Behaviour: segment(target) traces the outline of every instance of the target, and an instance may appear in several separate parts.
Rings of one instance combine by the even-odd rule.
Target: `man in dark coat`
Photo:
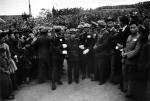
[[[99,85],[100,85],[104,84],[106,80],[107,74],[108,71],[107,71],[110,66],[109,63],[110,65],[110,45],[109,43],[110,39],[110,35],[108,31],[107,31],[105,27],[106,27],[106,23],[104,21],[100,20],[98,21],[99,27],[99,29],[100,33],[99,31],[97,42],[96,42],[94,47],[95,55],[95,74],[94,76],[97,76],[98,80],[99,80]],[[93,77],[95,78],[96,78],[96,77]]]
[[[117,67],[116,68],[121,71],[119,72],[121,73],[120,76],[121,79],[119,81],[120,85],[119,89],[120,87],[121,91],[126,92],[123,88],[122,72],[122,67],[121,69],[122,65],[121,61],[122,57],[121,55],[122,47],[123,49],[126,45],[126,41],[129,35],[131,34],[130,31],[128,24],[129,24],[129,20],[127,16],[121,16],[119,20],[120,21],[120,25],[121,29],[119,29],[119,33],[114,36],[113,39],[114,40],[118,41],[117,42],[117,44],[116,49],[119,51],[116,51],[116,59]]]
[[[93,63],[94,65],[93,57],[94,59],[93,55],[94,56],[93,50],[94,42],[93,34],[94,33],[90,32],[90,25],[87,23],[85,23],[84,26],[84,33],[83,33],[79,36],[80,42],[81,55],[82,59],[81,62],[82,60],[82,66],[81,64],[82,68],[82,70],[83,76],[82,74],[82,79],[85,79],[86,77],[86,72],[88,76],[90,78],[92,78],[91,72],[92,74],[92,68],[94,68]]]
[[[51,38],[51,44],[52,60],[52,67],[53,65],[52,70],[52,90],[55,90],[56,89],[56,85],[55,82],[57,82],[57,84],[62,85],[61,79],[62,71],[62,65],[64,58],[66,54],[63,54],[63,49],[64,51],[63,43],[64,45],[65,40],[62,36],[61,30],[62,30],[61,26],[55,26],[54,31],[55,29],[55,32],[53,36]]]
[[[67,41],[66,39],[67,48],[67,52],[68,58],[67,56],[68,71],[68,84],[71,84],[72,82],[72,71],[74,74],[74,81],[77,83],[79,83],[79,40],[80,39],[76,38],[76,30],[75,29],[71,29],[70,31],[70,35],[71,34],[69,39]],[[74,68],[74,73],[73,71]]]
[[[48,72],[50,68],[50,61],[49,63],[50,57],[50,38],[47,36],[48,30],[44,28],[44,29],[41,30],[41,35],[38,39],[37,37],[37,40],[32,43],[32,46],[36,49],[37,49],[38,66],[38,79],[40,84],[45,82],[46,78],[46,75],[48,75]]]

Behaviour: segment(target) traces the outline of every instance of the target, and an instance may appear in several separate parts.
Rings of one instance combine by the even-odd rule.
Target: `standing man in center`
[[[51,43],[52,59],[52,65],[53,63],[52,72],[52,90],[55,90],[56,89],[56,85],[55,83],[56,81],[58,85],[62,85],[61,79],[62,71],[62,62],[64,58],[64,56],[68,53],[63,52],[64,48],[67,48],[63,46],[63,45],[65,41],[66,40],[62,37],[62,33],[61,30],[62,32],[62,27],[60,26],[55,26],[54,28],[55,32],[51,39]]]
[[[110,65],[110,42],[109,44],[110,40],[110,35],[108,31],[107,31],[105,27],[106,27],[106,23],[104,21],[100,20],[96,23],[98,23],[99,32],[97,42],[95,44],[94,48],[93,48],[95,52],[95,73],[94,77],[95,76],[94,78],[98,78],[99,84],[100,85],[104,84],[107,78],[106,78],[107,76],[107,72],[109,71],[107,71],[110,66],[109,63]]]

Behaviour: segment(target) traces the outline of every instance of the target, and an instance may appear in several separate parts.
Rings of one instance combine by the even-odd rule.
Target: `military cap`
[[[77,29],[83,29],[84,26],[82,25],[78,25]]]
[[[46,33],[44,34],[48,33],[48,29],[47,28],[43,28],[41,31],[42,34]]]
[[[84,28],[90,28],[92,26],[90,24],[86,23],[84,24]]]
[[[55,33],[56,32],[60,32],[62,29],[62,27],[60,26],[54,26]]]
[[[99,20],[97,21],[98,25],[102,26],[106,26],[106,24],[103,20]]]
[[[107,22],[111,21],[114,22],[114,19],[112,17],[108,17]]]
[[[70,31],[71,32],[76,32],[76,29],[75,28],[71,28]]]

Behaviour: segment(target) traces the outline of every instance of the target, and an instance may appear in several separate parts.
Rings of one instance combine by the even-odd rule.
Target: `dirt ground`
[[[58,85],[56,90],[54,91],[51,90],[51,81],[47,81],[46,83],[42,84],[37,84],[36,81],[33,81],[29,84],[23,84],[21,90],[19,90],[14,93],[15,95],[15,99],[11,101],[126,101],[125,97],[125,94],[121,92],[118,88],[118,85],[114,85],[108,82],[103,85],[99,85],[98,82],[94,82],[87,78],[85,80],[81,80],[80,78],[80,82],[81,83],[77,84],[74,82],[70,85],[68,85],[67,80],[67,75],[64,75],[62,79],[63,85],[60,86]],[[67,68],[66,66],[65,64],[65,68]]]

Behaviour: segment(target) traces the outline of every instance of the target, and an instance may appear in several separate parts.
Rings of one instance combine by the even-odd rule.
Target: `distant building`
[[[22,15],[0,15],[0,18],[4,20],[5,21],[15,19],[22,19]]]

